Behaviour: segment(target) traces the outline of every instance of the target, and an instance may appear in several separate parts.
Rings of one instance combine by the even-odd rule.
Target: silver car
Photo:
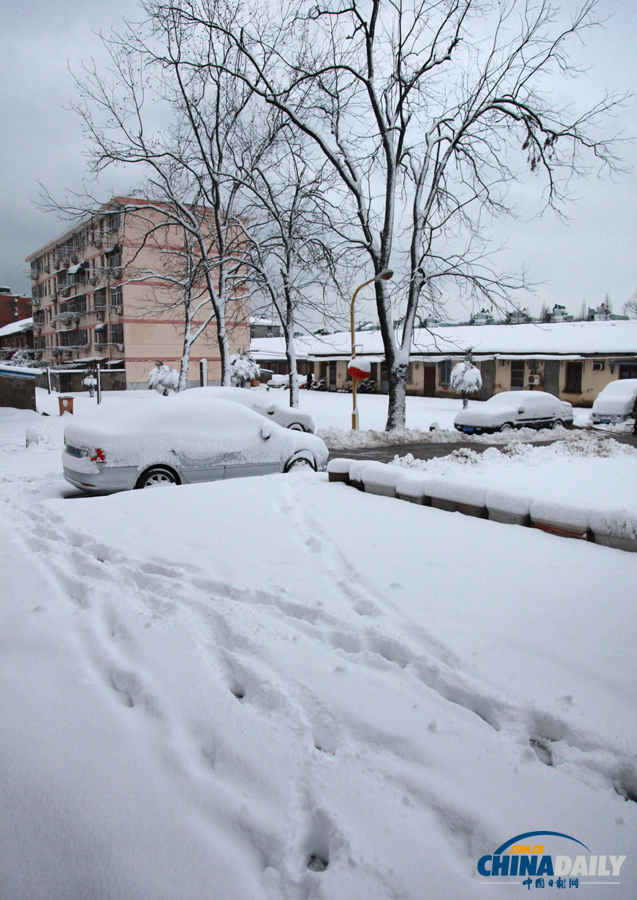
[[[188,392],[219,399],[227,399],[241,404],[270,419],[285,428],[314,433],[314,423],[311,416],[291,407],[285,407],[273,402],[267,392],[254,389],[231,387],[204,387],[192,389]]]
[[[560,400],[551,394],[540,391],[510,391],[496,394],[483,403],[475,403],[460,411],[454,419],[454,425],[457,430],[467,434],[511,430],[515,428],[529,427],[537,429],[542,428],[553,428],[563,425],[573,425],[573,409],[570,403]]]
[[[303,465],[322,472],[326,468],[328,451],[323,441],[316,436],[286,429],[233,402],[206,397],[193,390],[167,397],[146,398],[143,403],[129,402],[117,409],[105,411],[66,427],[64,435],[65,447],[62,457],[64,478],[82,491],[99,493],[176,484],[190,484],[232,478],[286,472]]]

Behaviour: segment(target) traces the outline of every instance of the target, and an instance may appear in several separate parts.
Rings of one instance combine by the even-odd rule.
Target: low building
[[[134,198],[116,197],[93,215],[26,258],[31,268],[34,340],[35,349],[41,351],[44,365],[89,366],[99,362],[104,368],[125,372],[126,388],[146,388],[148,375],[158,359],[178,369],[183,351],[184,315],[173,288],[162,276],[164,261],[171,255],[176,256],[183,244],[175,227],[164,223],[161,212]],[[189,385],[199,384],[200,359],[206,359],[208,384],[220,383],[221,373],[220,357],[213,320],[192,348],[188,376]],[[249,347],[249,292],[246,284],[236,290],[235,297],[227,309],[227,330],[232,354]],[[194,329],[203,323],[210,306],[192,324]],[[148,231],[156,229],[151,239]]]
[[[637,378],[637,320],[614,321],[610,320],[537,324],[453,326],[415,330],[410,357],[407,394],[434,397],[456,397],[450,386],[452,367],[470,352],[482,374],[483,386],[481,399],[487,399],[495,393],[512,390],[543,390],[577,406],[589,407],[607,384],[620,378]],[[297,358],[312,365],[315,377],[325,377],[329,390],[344,389],[348,384],[347,363],[351,354],[351,332],[340,332],[310,342],[306,340],[297,346]],[[370,362],[376,390],[385,393],[389,390],[381,333],[364,331],[355,334],[357,354]],[[262,339],[252,342],[252,355],[259,360],[277,362],[286,371],[283,339]]]
[[[8,359],[19,349],[33,351],[33,322],[32,318],[25,318],[20,320],[7,324],[0,328],[0,359]]]

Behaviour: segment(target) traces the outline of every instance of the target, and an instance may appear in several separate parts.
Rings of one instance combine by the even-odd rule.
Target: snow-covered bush
[[[480,372],[470,359],[466,359],[457,364],[452,371],[450,384],[452,389],[463,398],[463,408],[468,405],[467,395],[474,395],[479,393],[482,388],[482,380]]]
[[[260,368],[258,364],[248,356],[243,354],[236,354],[231,356],[230,361],[231,381],[233,386],[239,387],[243,387],[260,378]]]
[[[93,397],[95,393],[95,388],[97,384],[97,380],[94,375],[90,374],[83,379],[82,383],[84,386],[89,388],[90,397]]]
[[[22,348],[17,350],[5,364],[21,367],[40,367],[41,363],[33,359],[32,351]]]
[[[151,371],[148,378],[148,383],[149,389],[153,389],[164,396],[168,396],[170,392],[175,392],[178,390],[179,378],[179,373],[159,360],[155,367]]]

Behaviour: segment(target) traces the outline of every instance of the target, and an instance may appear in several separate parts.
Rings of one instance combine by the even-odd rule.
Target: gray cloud
[[[136,7],[125,0],[111,0],[106,4],[73,0],[55,6],[41,0],[4,0],[0,50],[3,60],[0,82],[2,102],[2,128],[0,134],[0,170],[2,174],[2,217],[0,221],[0,282],[26,293],[30,286],[24,258],[66,228],[53,215],[42,212],[34,204],[39,180],[56,196],[62,197],[65,189],[80,189],[86,170],[80,121],[67,107],[75,92],[69,66],[77,72],[81,59],[104,58],[96,32],[118,26],[124,16],[137,17]],[[608,291],[617,312],[637,288],[637,181],[634,174],[599,179],[594,171],[588,179],[579,179],[575,185],[579,200],[568,208],[569,223],[563,223],[550,213],[539,219],[541,185],[531,174],[515,192],[519,220],[493,226],[494,242],[509,244],[500,259],[504,268],[525,269],[532,280],[545,283],[526,305],[537,313],[542,302],[563,302],[571,312],[578,313],[583,299],[596,306]],[[578,81],[559,81],[551,86],[555,93],[579,106],[592,103],[606,88],[637,91],[635,56],[635,4],[608,0],[600,8],[613,16],[602,30],[590,32],[581,51],[581,63],[589,69]],[[628,135],[637,135],[637,102],[633,99],[611,124],[611,130],[624,128]],[[113,173],[101,193],[125,192],[130,186],[124,173]],[[635,144],[620,151],[628,164],[637,162]],[[462,315],[462,310],[453,309],[451,314]]]

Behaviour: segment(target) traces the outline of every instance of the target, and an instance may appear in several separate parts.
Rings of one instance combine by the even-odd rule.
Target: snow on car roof
[[[501,392],[494,395],[486,401],[489,405],[496,406],[517,406],[531,398],[535,401],[544,402],[558,400],[553,395],[546,392],[536,391],[520,391]]]
[[[604,395],[606,397],[611,396],[615,398],[625,397],[627,399],[633,398],[637,392],[637,379],[622,379],[609,383],[598,396]]]

